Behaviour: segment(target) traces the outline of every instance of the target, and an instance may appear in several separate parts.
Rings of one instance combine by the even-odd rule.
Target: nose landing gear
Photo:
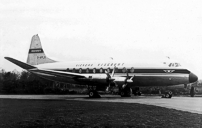
[[[168,92],[166,92],[163,96],[162,94],[162,98],[172,98],[172,92],[170,91]]]
[[[194,97],[195,93],[195,90],[193,86],[192,86],[190,90],[190,96],[193,97]]]

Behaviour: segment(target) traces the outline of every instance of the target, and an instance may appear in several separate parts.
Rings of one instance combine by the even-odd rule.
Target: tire
[[[136,95],[141,96],[141,92],[137,92],[139,93]]]
[[[89,94],[90,99],[91,98],[95,97],[95,92],[94,91],[90,91]]]
[[[90,91],[89,94],[89,98],[101,98],[101,97],[98,93],[97,91]]]
[[[166,95],[165,93],[165,98],[169,98],[170,96],[171,95],[167,93]]]
[[[125,92],[123,91],[120,92],[121,97],[125,97]]]

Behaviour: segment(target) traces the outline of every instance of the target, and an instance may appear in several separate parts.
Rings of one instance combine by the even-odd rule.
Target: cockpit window
[[[167,66],[172,67],[180,67],[181,66],[180,63],[171,63]]]

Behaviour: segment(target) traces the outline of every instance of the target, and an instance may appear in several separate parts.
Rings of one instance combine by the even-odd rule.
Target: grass
[[[0,128],[7,128],[11,127],[16,128],[45,128],[43,127],[51,128],[60,127],[58,128],[75,127],[132,127],[145,128],[154,127],[158,128],[167,127],[172,127],[176,128],[183,127],[191,127],[202,128],[202,114],[195,114],[161,107],[131,103],[111,103],[83,101],[57,100],[27,100],[5,99],[0,99]]]

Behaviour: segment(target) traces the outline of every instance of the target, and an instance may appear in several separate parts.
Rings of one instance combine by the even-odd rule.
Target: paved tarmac
[[[102,95],[102,98],[88,98],[88,96],[86,95],[0,95],[0,98],[7,99],[36,99],[60,100],[77,100],[84,101],[103,102],[113,102],[132,103],[136,103],[164,107],[168,108],[173,109],[195,113],[202,114],[202,97],[172,97],[171,99],[163,98],[159,97],[161,96],[135,96],[124,98],[117,95]]]

